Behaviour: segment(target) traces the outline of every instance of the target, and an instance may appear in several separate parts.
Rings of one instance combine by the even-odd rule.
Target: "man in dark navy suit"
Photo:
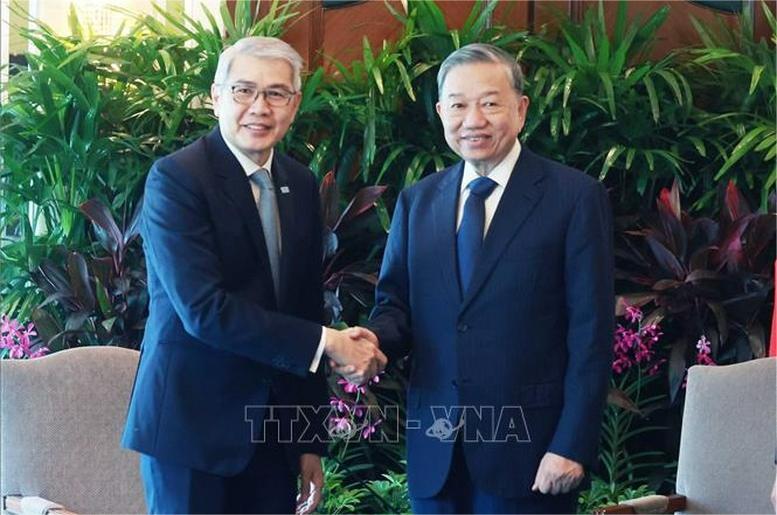
[[[407,408],[408,480],[414,511],[422,513],[464,513],[575,512],[577,488],[587,468],[594,464],[611,362],[613,319],[613,261],[611,215],[606,191],[601,184],[578,171],[540,157],[521,145],[517,138],[524,125],[529,99],[524,95],[521,69],[513,57],[490,45],[472,44],[457,50],[444,61],[438,75],[439,100],[437,107],[447,142],[463,161],[401,192],[395,209],[376,294],[376,306],[371,318],[372,334],[362,329],[393,360],[412,352]]]
[[[141,471],[150,513],[282,513],[312,511],[319,501],[323,478],[320,456],[325,452],[327,389],[319,362],[324,354],[359,384],[383,369],[386,359],[374,343],[322,327],[322,225],[317,184],[310,170],[273,149],[291,125],[300,103],[302,58],[287,44],[274,38],[252,37],[240,40],[221,54],[211,92],[219,124],[210,134],[153,164],[146,183],[142,229],[148,272],[150,311],[122,444],[141,453]],[[301,482],[299,506],[295,503],[298,476]]]

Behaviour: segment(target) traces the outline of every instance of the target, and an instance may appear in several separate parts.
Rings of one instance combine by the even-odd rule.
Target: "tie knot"
[[[479,177],[471,181],[468,186],[471,194],[476,196],[482,199],[487,198],[493,190],[496,187],[497,183],[491,179],[487,177]]]
[[[259,186],[261,190],[273,190],[273,185],[268,170],[264,168],[260,168],[249,177],[254,182]]]

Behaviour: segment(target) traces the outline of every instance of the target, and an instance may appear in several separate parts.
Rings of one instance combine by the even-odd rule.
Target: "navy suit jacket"
[[[310,374],[309,369],[320,339],[323,315],[322,274],[322,225],[317,184],[309,169],[276,151],[272,166],[281,226],[282,251],[279,293],[275,293],[260,219],[247,176],[226,145],[217,127],[208,135],[154,163],[146,182],[141,228],[148,271],[149,313],[122,445],[167,462],[225,476],[238,474],[252,458],[263,412],[253,406],[273,404],[322,406],[328,404],[324,373]],[[296,456],[302,452],[325,453],[325,445],[313,438],[311,443],[287,446],[290,464],[295,469]],[[323,424],[314,428],[322,437]]]
[[[444,439],[438,423],[447,416],[452,427],[458,426],[462,412],[465,424],[458,430],[471,477],[480,488],[499,497],[528,496],[542,455],[550,451],[589,466],[596,461],[598,440],[610,369],[614,311],[611,213],[605,188],[583,173],[540,157],[524,147],[508,182],[483,244],[469,290],[462,296],[458,282],[456,250],[456,217],[463,162],[430,176],[402,192],[396,206],[378,284],[371,324],[390,360],[413,352],[407,403],[408,480],[412,497],[436,496],[446,481],[456,435]],[[449,411],[454,406],[473,407]]]

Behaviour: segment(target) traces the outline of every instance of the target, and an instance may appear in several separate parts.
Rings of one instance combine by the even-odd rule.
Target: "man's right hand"
[[[355,328],[338,331],[327,328],[327,334],[325,352],[333,363],[333,370],[352,383],[359,385],[364,384],[384,369],[387,363],[387,357],[379,350],[376,335],[365,329]]]

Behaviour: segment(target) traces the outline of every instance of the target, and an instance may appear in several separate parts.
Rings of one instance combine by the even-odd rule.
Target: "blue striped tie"
[[[462,219],[457,238],[457,249],[459,277],[462,293],[466,293],[471,280],[478,255],[482,247],[485,222],[485,211],[484,202],[498,183],[487,177],[480,177],[470,182],[468,186],[470,194],[465,204]]]

